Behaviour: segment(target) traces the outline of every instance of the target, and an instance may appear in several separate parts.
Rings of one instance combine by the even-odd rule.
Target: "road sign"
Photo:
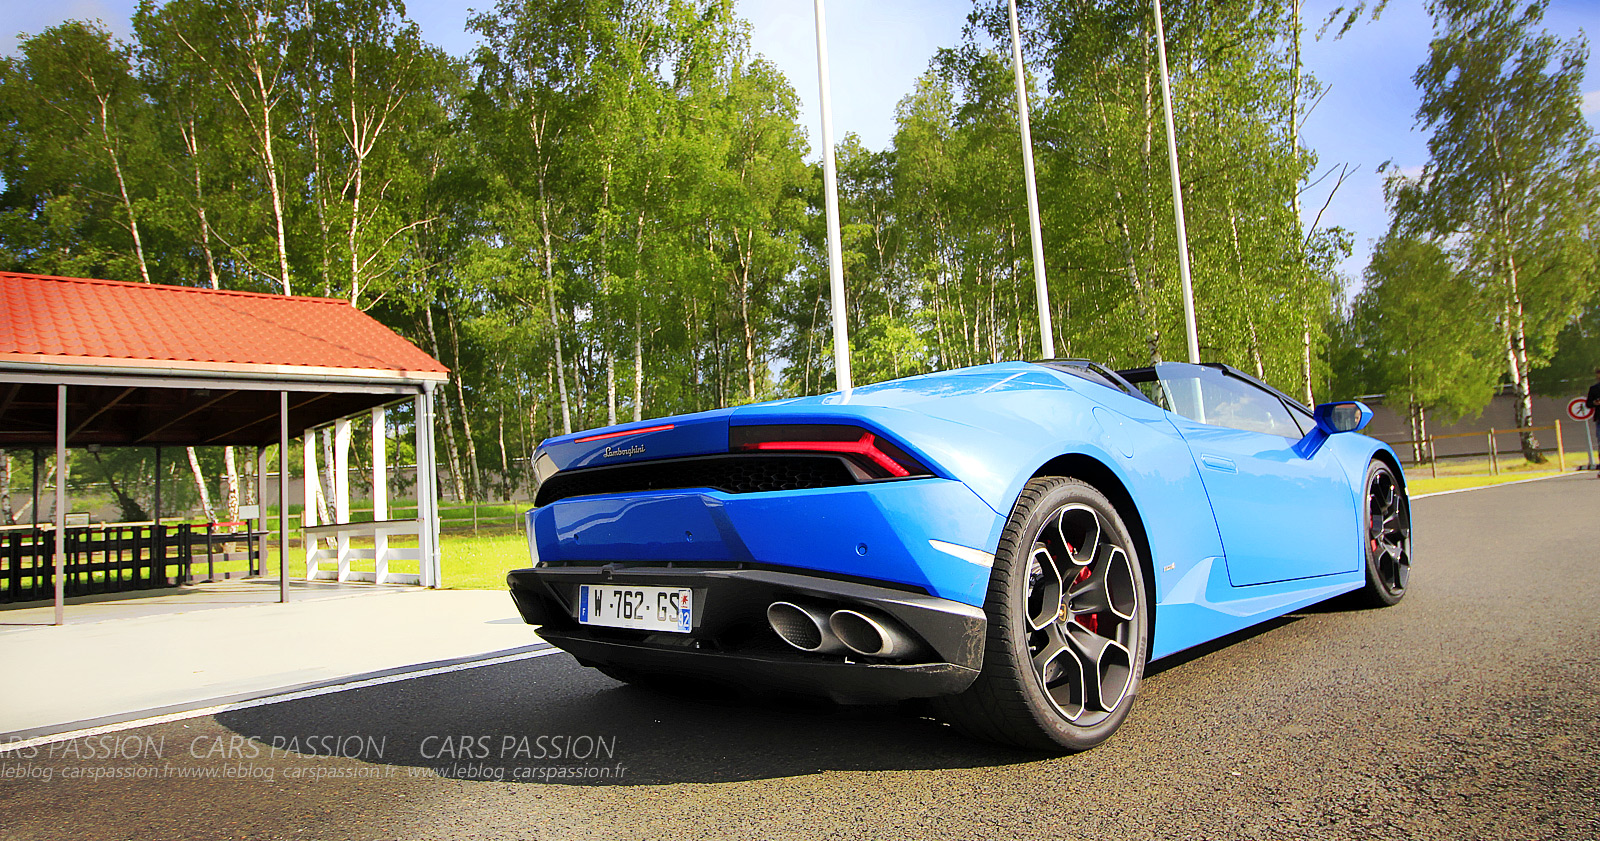
[[[1579,421],[1587,421],[1593,417],[1595,410],[1587,405],[1587,399],[1583,397],[1572,398],[1567,405],[1567,412],[1572,419]]]

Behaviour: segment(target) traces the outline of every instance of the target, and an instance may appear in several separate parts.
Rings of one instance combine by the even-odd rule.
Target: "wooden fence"
[[[1434,442],[1451,439],[1478,438],[1486,442],[1486,450],[1482,453],[1467,453],[1468,456],[1485,455],[1489,458],[1491,475],[1501,473],[1500,458],[1501,450],[1497,436],[1516,435],[1526,432],[1554,431],[1555,445],[1554,451],[1559,470],[1566,471],[1566,455],[1561,424],[1558,420],[1550,425],[1504,429],[1491,428],[1484,432],[1459,433],[1426,437],[1420,442],[1427,453],[1427,458],[1432,474],[1436,479],[1438,459]],[[1406,452],[1401,448],[1408,448],[1419,442],[1413,439],[1389,443],[1398,452]],[[1520,451],[1520,444],[1513,450]]]
[[[114,523],[67,527],[64,536],[63,582],[66,595],[72,596],[168,587],[240,575],[259,574],[263,533],[233,529],[244,524],[209,524],[203,530],[188,524]],[[0,527],[0,603],[46,599],[54,597],[55,537],[53,525]],[[217,562],[247,560],[247,571],[218,573]]]

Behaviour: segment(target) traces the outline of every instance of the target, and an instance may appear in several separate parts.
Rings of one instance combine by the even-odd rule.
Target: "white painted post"
[[[348,456],[351,437],[351,420],[347,417],[335,420],[334,475],[334,521],[340,525],[350,523],[349,506]],[[337,570],[337,581],[344,582],[350,577],[350,536],[344,529],[336,534]]]
[[[374,521],[388,520],[387,495],[386,431],[386,410],[381,406],[371,410],[373,481],[372,485],[373,517]],[[383,584],[388,576],[387,534],[376,534],[374,538],[375,546],[375,568],[374,583]]]
[[[435,495],[436,472],[433,449],[433,431],[432,382],[424,383],[424,391],[415,398],[414,406],[416,447],[416,483],[420,584],[432,588],[440,586],[438,570],[438,525]]]
[[[316,499],[320,484],[320,474],[317,468],[316,445],[316,433],[314,429],[307,429],[303,436],[303,500],[301,520],[302,530],[302,541],[306,564],[305,578],[310,581],[315,577],[316,563],[316,553],[319,549],[319,542],[305,530],[319,524]]]
[[[1053,358],[1055,353],[1042,241],[1042,237],[1031,136],[1025,77],[1016,4],[1016,0],[1010,0],[1009,11],[1015,81],[1030,226],[1030,234],[1043,358]]]
[[[429,382],[425,384],[424,403],[426,407],[427,425],[426,430],[428,446],[427,455],[429,467],[427,493],[429,504],[429,514],[427,523],[430,587],[437,588],[442,587],[441,549],[440,542],[440,516],[438,504],[438,488],[435,437],[435,404],[433,391],[434,383]]]
[[[837,192],[837,179],[831,117],[831,94],[829,77],[824,0],[814,0],[820,94],[821,138],[824,168],[825,208],[828,264],[830,280],[836,383],[840,391],[850,391],[852,385],[840,238]]]
[[[1179,248],[1179,270],[1184,307],[1188,361],[1197,365],[1200,360],[1187,237],[1170,89],[1169,75],[1164,42],[1164,31],[1160,0],[1153,0],[1156,40],[1162,92],[1177,236]]]

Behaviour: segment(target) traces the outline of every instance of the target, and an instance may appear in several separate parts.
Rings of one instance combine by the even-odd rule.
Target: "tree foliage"
[[[790,82],[752,50],[732,0],[502,0],[469,19],[483,47],[456,59],[426,43],[397,0],[144,0],[126,45],[95,24],[67,23],[24,39],[17,57],[0,60],[0,268],[349,299],[453,369],[439,409],[452,496],[509,495],[527,479],[527,455],[542,437],[602,424],[832,389],[833,371],[821,187]],[[1169,2],[1167,36],[1203,357],[1233,364],[1306,398],[1329,387],[1397,390],[1426,411],[1469,412],[1484,389],[1482,337],[1521,333],[1524,381],[1593,298],[1593,171],[1573,86],[1584,52],[1532,32],[1541,4],[1522,11],[1500,0],[1439,0],[1435,55],[1420,74],[1435,160],[1419,182],[1395,183],[1401,227],[1383,245],[1348,319],[1341,319],[1335,264],[1349,248],[1345,232],[1302,225],[1298,197],[1317,163],[1296,125],[1319,91],[1300,63],[1299,0]],[[893,143],[875,151],[848,134],[837,152],[852,364],[861,382],[1031,355],[1039,345],[1017,122],[1004,2],[976,0],[964,40],[939,52],[896,109]],[[1063,354],[1134,366],[1181,355],[1183,321],[1150,6],[1147,0],[1023,0],[1054,341]],[[1448,305],[1472,319],[1421,329],[1408,317]]]

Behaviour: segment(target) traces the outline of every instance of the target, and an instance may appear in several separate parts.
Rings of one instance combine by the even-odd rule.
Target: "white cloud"
[[[1581,109],[1584,115],[1589,116],[1595,116],[1600,115],[1600,90],[1586,92],[1583,96]]]

